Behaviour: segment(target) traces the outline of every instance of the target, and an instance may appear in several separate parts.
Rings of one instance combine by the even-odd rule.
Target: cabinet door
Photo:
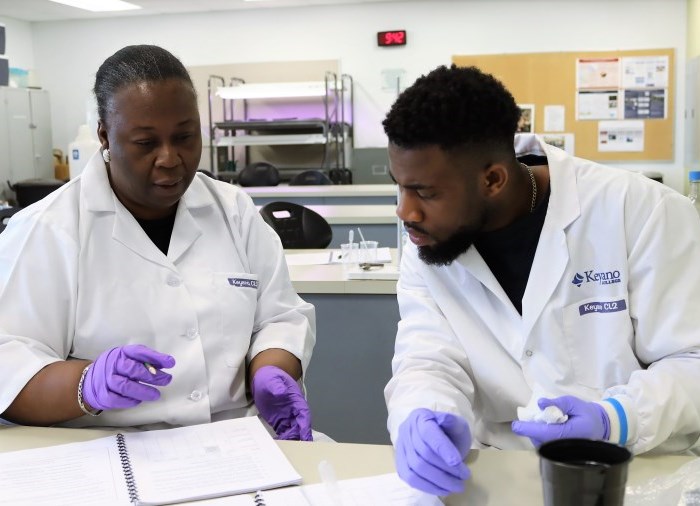
[[[7,111],[7,92],[8,88],[0,87],[0,198],[5,201],[13,196],[6,182],[11,179],[11,174],[10,169],[11,165],[10,160],[9,123],[9,117]]]
[[[32,137],[32,131],[30,130],[31,114],[29,94],[26,89],[5,88],[6,102],[6,112],[9,146],[8,145],[9,179],[12,183],[19,181],[36,177],[35,172],[34,153]]]
[[[44,90],[29,90],[29,94],[31,117],[29,128],[32,134],[34,170],[35,177],[40,178],[54,178],[54,173],[52,147],[50,105],[48,91]]]

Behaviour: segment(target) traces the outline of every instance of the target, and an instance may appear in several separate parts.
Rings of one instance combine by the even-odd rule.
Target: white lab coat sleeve
[[[635,454],[649,451],[678,452],[688,449],[697,443],[700,436],[700,322],[697,315],[700,305],[700,221],[696,212],[684,196],[670,192],[655,207],[635,238],[630,236],[636,233],[634,226],[628,227],[629,266],[629,298],[630,314],[635,327],[634,346],[638,359],[644,367],[632,374],[627,384],[609,388],[606,394],[617,399],[625,409],[629,423],[628,445]],[[630,203],[625,212],[634,213],[630,207]]]
[[[402,258],[397,293],[401,319],[398,325],[394,356],[392,362],[392,376],[384,391],[388,412],[388,428],[392,442],[396,443],[399,426],[414,409],[421,408],[456,414],[464,418],[473,430],[474,424],[473,406],[474,388],[466,354],[445,317],[433,299],[421,276],[421,262],[414,247],[407,247]]]
[[[291,282],[281,242],[275,231],[265,223],[248,195],[241,191],[238,196],[238,205],[241,214],[242,228],[242,235],[251,271],[259,276],[258,301],[252,339],[247,358],[248,363],[259,353],[267,349],[276,348],[284,349],[297,357],[301,362],[303,371],[307,370],[315,342],[316,327],[314,306],[302,300],[295,291]]]
[[[51,223],[51,216],[47,213],[36,215],[25,211],[15,215],[10,224],[0,236],[0,386],[0,413],[4,412],[28,381],[41,369],[51,363],[67,359],[71,350],[74,315],[76,306],[78,241],[57,223]]]

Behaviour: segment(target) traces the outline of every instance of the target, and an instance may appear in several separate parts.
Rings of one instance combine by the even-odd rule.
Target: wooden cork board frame
[[[535,133],[544,133],[544,105],[565,105],[565,123],[564,132],[575,134],[575,156],[594,160],[645,161],[672,161],[674,157],[674,100],[675,78],[673,49],[647,49],[642,50],[591,52],[530,53],[491,55],[454,55],[451,60],[458,66],[475,66],[501,80],[513,95],[518,104],[535,104]],[[640,152],[610,152],[597,150],[598,120],[576,120],[576,63],[578,58],[604,58],[630,56],[668,56],[667,117],[662,119],[644,119],[644,150]]]

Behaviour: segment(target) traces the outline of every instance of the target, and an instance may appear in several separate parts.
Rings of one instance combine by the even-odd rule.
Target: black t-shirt
[[[174,224],[176,213],[166,217],[153,220],[136,219],[148,236],[159,249],[166,255],[167,254]]]
[[[529,213],[504,228],[490,232],[480,234],[474,242],[474,245],[519,313],[522,314],[522,300],[546,214],[550,193],[548,188],[545,198],[538,204],[533,213]]]

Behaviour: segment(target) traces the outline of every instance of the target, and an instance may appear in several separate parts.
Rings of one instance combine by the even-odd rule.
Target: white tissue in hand
[[[517,412],[519,420],[524,421],[529,421],[544,422],[548,424],[559,423],[563,423],[568,420],[568,416],[563,413],[557,406],[548,406],[542,410],[538,408],[531,409],[520,407],[517,408]]]
[[[565,423],[568,419],[568,415],[564,414],[558,407],[552,405],[547,407],[538,414],[535,419],[537,421],[543,421],[548,424],[557,423]]]

